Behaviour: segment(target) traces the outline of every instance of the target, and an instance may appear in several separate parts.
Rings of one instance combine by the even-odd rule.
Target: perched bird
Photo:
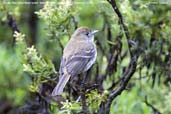
[[[64,49],[59,71],[59,80],[51,95],[54,96],[61,95],[65,86],[71,77],[76,76],[81,73],[86,72],[94,63],[96,59],[97,53],[96,47],[94,41],[94,34],[99,31],[97,30],[92,30],[86,27],[81,27],[77,29],[76,29],[72,36],[70,40]]]

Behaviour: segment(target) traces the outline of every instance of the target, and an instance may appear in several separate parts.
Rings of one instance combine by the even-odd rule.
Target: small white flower
[[[28,71],[29,67],[27,64],[23,64],[23,71]]]

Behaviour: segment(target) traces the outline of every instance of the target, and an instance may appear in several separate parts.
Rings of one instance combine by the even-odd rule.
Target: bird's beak
[[[93,34],[97,33],[99,31],[97,30],[93,30],[92,33]]]
[[[98,32],[98,30],[94,30],[88,35],[91,36]]]

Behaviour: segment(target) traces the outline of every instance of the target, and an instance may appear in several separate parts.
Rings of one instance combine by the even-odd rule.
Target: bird
[[[51,94],[51,96],[55,96],[62,95],[64,88],[69,80],[69,79],[74,77],[75,76],[79,76],[77,75],[85,72],[88,71],[95,62],[96,60],[97,55],[97,51],[96,46],[94,42],[94,34],[98,32],[98,30],[93,30],[87,27],[78,27],[71,36],[70,40],[68,42],[65,47],[63,51],[63,57],[62,55],[59,71],[59,78],[58,82],[56,86],[53,90]]]

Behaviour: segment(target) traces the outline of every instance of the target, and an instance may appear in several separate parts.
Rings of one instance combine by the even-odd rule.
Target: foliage
[[[20,57],[24,60],[22,61],[23,65],[23,71],[29,73],[31,77],[32,76],[34,80],[32,85],[30,85],[30,91],[34,92],[38,92],[38,88],[39,84],[44,83],[46,82],[49,77],[47,77],[53,73],[57,73],[56,72],[53,65],[50,61],[51,60],[47,60],[43,59],[41,55],[38,55],[38,53],[36,49],[32,46],[27,48],[24,40],[25,37],[26,36],[20,33],[15,32],[14,37],[16,37],[17,48],[20,49]],[[22,53],[22,57],[21,55]]]

